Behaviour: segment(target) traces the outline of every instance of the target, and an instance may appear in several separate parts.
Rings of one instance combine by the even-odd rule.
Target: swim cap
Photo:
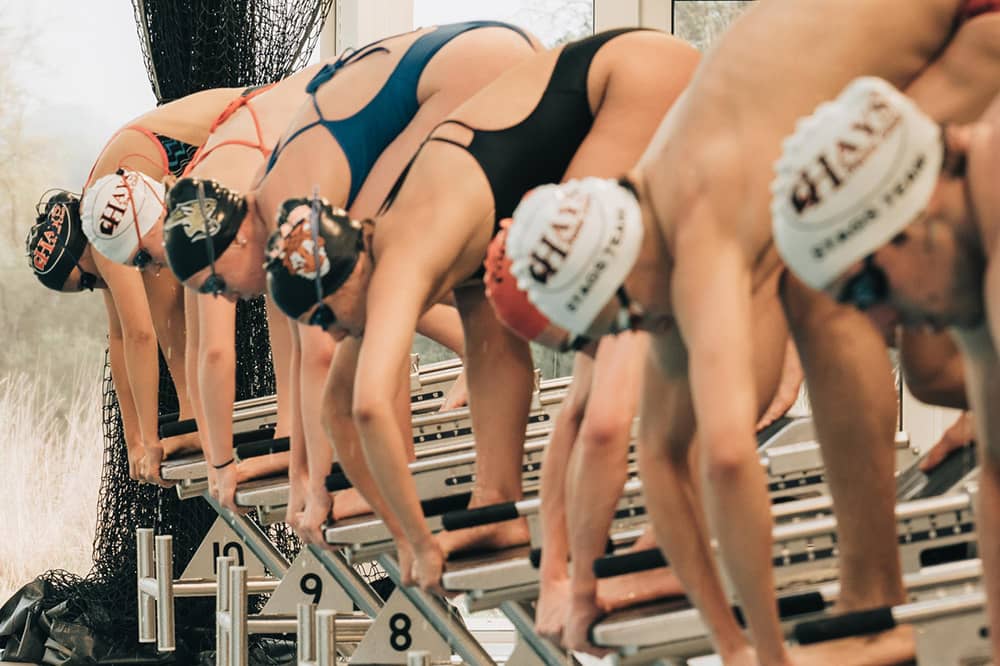
[[[318,302],[316,280],[318,267],[322,297],[330,295],[343,285],[354,269],[363,247],[361,223],[351,219],[343,209],[332,207],[326,199],[318,199],[319,219],[318,233],[314,234],[311,224],[312,201],[307,198],[297,198],[284,201],[278,212],[278,228],[269,239],[267,255],[268,289],[273,302],[290,318],[298,319]],[[314,245],[314,236],[319,248]]]
[[[520,337],[530,342],[537,342],[551,348],[563,349],[571,338],[569,332],[551,323],[529,300],[525,292],[518,288],[517,281],[510,272],[511,261],[506,255],[506,241],[511,220],[506,218],[501,224],[501,230],[489,244],[485,262],[485,294],[499,320],[509,329]]]
[[[186,177],[177,181],[167,194],[166,201],[167,214],[164,224],[164,240],[168,264],[178,280],[183,282],[199,271],[207,267],[213,259],[206,246],[206,238],[210,238],[215,259],[219,258],[236,236],[247,211],[247,205],[244,197],[213,180]],[[199,198],[199,184],[204,198]]]
[[[129,170],[120,170],[116,173],[100,177],[85,191],[81,206],[81,221],[84,233],[97,251],[116,263],[127,264],[139,245],[139,238],[144,235],[160,220],[164,210],[164,185],[145,174]]]
[[[771,207],[775,244],[784,261],[795,274],[814,289],[824,289],[852,264],[874,252],[910,224],[925,208],[935,188],[944,156],[939,127],[911,101],[886,81],[873,77],[862,77],[852,81],[834,101],[821,104],[813,114],[800,120],[793,135],[784,140],[782,156],[775,165]]]
[[[559,185],[545,185],[529,192],[515,209],[506,244],[507,254],[512,261],[511,272],[534,305],[555,324],[577,335],[584,334],[602,308],[613,298],[632,268],[638,255],[644,233],[639,205],[633,194],[613,180],[588,178]]]
[[[80,200],[75,194],[59,189],[52,196],[38,205],[38,215],[35,223],[29,231],[26,238],[26,249],[32,269],[40,282],[50,289],[60,291],[88,245],[82,230],[79,216]]]

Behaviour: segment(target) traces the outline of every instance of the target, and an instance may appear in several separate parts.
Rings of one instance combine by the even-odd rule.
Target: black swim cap
[[[37,206],[37,217],[26,238],[26,249],[30,264],[38,279],[49,289],[61,291],[73,268],[77,267],[79,258],[87,247],[87,240],[83,232],[79,214],[80,198],[69,191],[57,190],[47,200],[44,196]]]
[[[225,251],[234,239],[247,212],[246,198],[211,179],[182,178],[168,191],[165,204],[167,211],[164,223],[164,240],[168,264],[178,280],[183,282],[199,271],[207,267]],[[210,238],[214,255],[210,256],[206,243],[206,237]],[[199,201],[199,185],[201,185],[204,198]]]
[[[318,201],[319,214],[318,249],[314,248],[314,236],[310,221],[312,201],[307,198],[288,199],[280,206],[277,229],[269,239],[267,268],[269,293],[274,302],[287,316],[296,319],[317,304],[316,271],[317,258],[320,265],[319,272],[322,296],[328,296],[341,287],[353,271],[363,247],[361,223],[351,219],[343,209],[332,207],[324,198]]]

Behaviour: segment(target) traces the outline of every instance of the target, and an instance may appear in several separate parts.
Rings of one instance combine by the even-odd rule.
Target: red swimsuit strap
[[[256,136],[256,143],[247,140],[235,139],[224,140],[207,148],[208,140],[200,147],[182,174],[186,176],[211,153],[224,146],[237,145],[252,148],[260,151],[266,159],[272,151],[265,145],[260,121],[256,111],[250,101],[259,95],[269,90],[277,84],[272,84],[255,89],[234,99],[222,112],[212,125],[210,129],[210,135],[229,119],[240,109],[244,107],[248,110],[254,124]]]
[[[99,155],[103,154],[115,139],[124,132],[130,130],[138,132],[146,136],[156,147],[159,153],[164,174],[169,173],[169,159],[164,147],[154,132],[147,128],[139,125],[130,125],[122,128],[115,132],[102,149]],[[86,183],[90,183],[97,165],[96,160],[89,174]]]
[[[959,24],[966,22],[980,15],[995,12],[1000,12],[1000,0],[966,0],[961,7],[959,11],[958,20]]]

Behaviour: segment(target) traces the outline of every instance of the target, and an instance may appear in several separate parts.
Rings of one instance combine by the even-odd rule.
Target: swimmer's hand
[[[237,506],[235,502],[235,492],[238,482],[238,473],[237,464],[233,462],[220,469],[215,468],[209,464],[208,471],[209,491],[211,496],[223,507],[239,515],[245,515],[250,511],[246,508]]]
[[[299,522],[302,513],[305,509],[306,487],[306,477],[300,472],[296,472],[293,464],[289,469],[289,491],[286,509],[286,516],[285,521],[297,534],[299,529]]]
[[[165,456],[163,448],[158,441],[155,445],[147,445],[143,447],[144,455],[139,465],[139,472],[141,480],[147,483],[158,485],[167,488],[171,487],[176,484],[164,480],[161,475],[161,464]]]
[[[320,546],[327,547],[323,528],[329,519],[332,511],[332,502],[329,492],[324,488],[317,489],[306,488],[306,494],[304,508],[298,519],[296,533],[305,543]]]
[[[141,481],[141,473],[140,475],[141,464],[145,455],[145,451],[141,444],[137,444],[133,445],[128,443],[128,439],[126,439],[128,461],[129,475],[130,479],[137,481]]]

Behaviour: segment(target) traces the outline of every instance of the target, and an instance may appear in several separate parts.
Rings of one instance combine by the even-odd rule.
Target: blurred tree
[[[752,4],[754,0],[675,0],[673,5],[674,13],[674,34],[691,43],[703,53],[708,50],[736,18]]]
[[[593,33],[594,8],[592,0],[535,0],[531,5],[523,7],[514,14],[512,21],[535,32],[547,46],[553,46],[584,37]]]

